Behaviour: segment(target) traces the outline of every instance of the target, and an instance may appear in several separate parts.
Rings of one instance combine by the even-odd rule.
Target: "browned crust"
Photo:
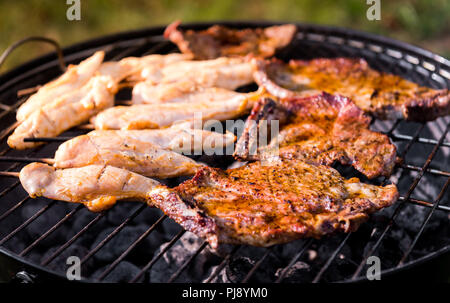
[[[205,60],[212,59],[224,56],[245,56],[251,54],[258,57],[271,57],[276,51],[285,47],[291,42],[297,30],[295,25],[289,24],[264,28],[250,28],[238,30],[219,25],[215,25],[205,30],[196,31],[192,30],[179,30],[180,21],[175,21],[167,27],[164,33],[164,37],[170,40],[177,45],[182,53],[193,55],[195,59]]]
[[[298,161],[287,162],[266,167],[258,161],[237,169],[223,170],[207,167],[203,168],[191,179],[181,184],[169,195],[152,194],[154,205],[162,208],[165,213],[187,229],[208,240],[215,248],[219,243],[244,244],[259,246],[269,246],[288,242],[296,239],[312,237],[317,238],[338,232],[351,232],[356,230],[362,222],[366,221],[369,214],[394,203],[399,196],[394,184],[383,187],[371,187],[378,193],[370,199],[363,193],[352,193],[346,198],[332,197],[323,192],[327,186],[344,186],[349,183],[358,183],[359,179],[344,180],[334,169],[323,166],[307,165],[311,171],[295,170],[297,166],[302,167]],[[308,189],[302,192],[291,179],[300,177],[300,182],[307,182],[308,178],[301,177],[301,173],[310,173],[325,182],[305,184]],[[186,205],[191,209],[201,212],[200,219],[186,220],[184,209]],[[313,194],[315,189],[321,194]],[[276,179],[268,181],[269,176]],[[311,188],[312,194],[307,194]]]
[[[280,103],[267,98],[256,103],[247,121],[243,132],[237,144],[234,156],[241,160],[263,160],[270,149],[263,147],[256,149],[260,124],[265,120],[280,120],[280,134],[284,135],[279,143],[279,156],[288,159],[302,159],[325,165],[331,165],[335,160],[345,165],[351,165],[371,179],[380,175],[389,176],[395,166],[396,148],[386,135],[369,130],[370,118],[362,111],[348,98],[323,93],[315,96],[300,98],[293,98],[283,99]],[[269,146],[273,146],[275,138]]]
[[[280,98],[291,98],[298,96],[299,92],[307,90],[318,90],[325,91],[331,94],[340,94],[352,98],[357,105],[366,112],[381,119],[388,119],[403,118],[419,122],[433,120],[441,116],[450,115],[450,91],[446,89],[437,90],[417,85],[398,76],[373,70],[364,59],[340,58],[320,58],[307,61],[301,60],[291,60],[288,65],[278,60],[267,61],[254,59],[254,77],[258,85],[265,87],[269,93]]]

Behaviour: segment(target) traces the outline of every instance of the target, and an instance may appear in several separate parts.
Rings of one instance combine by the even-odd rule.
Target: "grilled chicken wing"
[[[83,87],[66,94],[52,102],[35,111],[20,124],[9,138],[7,142],[10,147],[17,149],[22,149],[34,147],[43,143],[33,142],[24,142],[23,138],[34,137],[53,137],[75,126],[87,121],[93,116],[103,110],[114,105],[114,95],[117,90],[116,84],[111,77],[101,76],[97,76],[93,78]]]
[[[159,146],[160,148],[187,154],[201,154],[203,150],[205,153],[210,154],[219,148],[223,148],[231,145],[235,142],[235,137],[232,133],[228,132],[224,134],[198,129],[191,128],[191,125],[178,124],[171,127],[160,129],[138,130],[98,130],[92,131],[85,135],[78,136],[61,144],[56,153],[57,155],[55,160],[58,162],[58,158],[71,158],[66,153],[75,155],[96,146],[102,147],[107,146],[117,146],[128,140],[133,140]]]
[[[395,75],[379,72],[371,69],[365,60],[361,59],[338,58],[334,59],[321,58],[308,61],[293,60],[287,65],[279,61],[270,61],[257,60],[253,61],[255,68],[255,81],[261,86],[265,87],[272,95],[283,98],[296,96],[297,92],[311,89],[325,91],[331,94],[339,94],[349,97],[363,110],[381,119],[403,118],[416,121],[429,121],[450,114],[450,93],[448,89],[437,90],[420,86]]]
[[[85,85],[98,70],[104,58],[104,51],[99,51],[77,65],[70,65],[65,73],[55,80],[50,82],[43,86],[34,94],[30,96],[26,102],[19,107],[16,117],[19,122],[23,121],[27,118],[34,112],[40,109],[44,106],[52,102],[56,99],[67,93],[69,93]]]
[[[92,211],[101,211],[110,208],[115,204],[117,200],[135,200],[145,202],[147,201],[147,193],[153,188],[160,184],[159,182],[132,172],[122,169],[110,166],[100,165],[91,165],[79,168],[71,168],[58,170],[48,165],[40,163],[31,163],[23,168],[20,173],[20,180],[24,188],[32,198],[42,196],[47,198],[83,204]]]
[[[396,156],[396,148],[386,135],[369,130],[370,118],[349,99],[345,97],[330,95],[325,93],[311,97],[301,98],[283,99],[281,104],[268,98],[262,99],[255,105],[247,121],[243,134],[240,138],[235,151],[235,157],[246,160],[261,160],[272,157],[278,157],[290,159],[300,159],[330,166],[335,160],[345,165],[350,164],[371,179],[380,175],[389,176],[394,168]],[[269,124],[272,120],[280,121],[280,131],[268,145],[264,146],[262,142],[258,142],[257,136],[260,132],[259,126]]]
[[[296,32],[296,26],[292,24],[262,28],[232,29],[224,26],[216,25],[204,30],[199,31],[189,30],[185,31],[177,29],[181,21],[176,21],[168,26],[164,32],[164,36],[176,44],[182,53],[191,54],[197,59],[203,60],[212,59],[223,56],[244,56],[250,54],[263,57],[270,57],[278,50],[288,45],[293,38]]]
[[[326,166],[310,164],[302,161],[282,160],[263,165],[259,161],[241,167],[224,171],[214,168],[206,167],[198,171],[194,178],[179,185],[171,191],[162,186],[155,187],[149,194],[152,205],[158,207],[186,229],[206,238],[213,248],[220,243],[245,244],[260,246],[268,246],[307,237],[319,237],[339,231],[349,232],[354,231],[367,219],[369,214],[394,203],[399,196],[395,185],[388,185],[384,187],[360,183],[357,178],[346,180],[334,169]],[[195,217],[195,213],[200,215]]]
[[[93,117],[92,121],[96,129],[123,129],[121,130],[132,129],[160,128],[172,125],[178,122],[187,121],[193,122],[197,118],[202,121],[213,119],[220,120],[232,119],[240,116],[247,112],[251,107],[252,102],[247,98],[236,98],[223,102],[208,102],[178,103],[143,104],[128,106],[117,106],[106,110]]]

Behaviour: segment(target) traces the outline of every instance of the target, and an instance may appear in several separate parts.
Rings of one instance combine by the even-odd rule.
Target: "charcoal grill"
[[[0,252],[22,269],[16,276],[25,281],[32,281],[37,278],[66,278],[66,259],[69,254],[81,258],[82,281],[175,282],[249,282],[290,282],[357,281],[366,279],[367,260],[371,256],[379,256],[382,268],[382,276],[412,267],[450,251],[449,161],[450,145],[449,135],[450,117],[444,117],[428,123],[416,123],[404,121],[373,121],[372,128],[387,134],[398,147],[398,155],[405,160],[398,164],[391,178],[372,181],[376,184],[394,183],[398,185],[401,197],[395,205],[376,214],[356,232],[337,235],[319,240],[307,239],[268,248],[257,248],[242,246],[227,247],[221,254],[213,254],[206,243],[184,231],[158,210],[131,202],[119,203],[111,210],[96,214],[88,212],[83,206],[43,199],[29,199],[18,180],[7,176],[0,176]],[[18,157],[24,158],[51,157],[60,142],[87,131],[75,128],[50,141],[47,145],[24,151],[11,150],[6,144],[6,139],[14,127],[16,108],[27,99],[16,95],[18,91],[45,83],[60,74],[64,63],[77,63],[99,49],[106,50],[106,60],[115,60],[128,56],[139,56],[152,53],[167,53],[177,51],[176,47],[162,37],[164,26],[112,35],[88,41],[60,50],[56,42],[39,39],[56,45],[58,51],[26,63],[0,76],[0,124],[3,130],[0,134],[0,168],[5,171],[17,171],[25,164],[13,161]],[[386,38],[356,31],[315,25],[297,24],[298,32],[292,45],[277,55],[281,59],[310,59],[316,57],[364,57],[374,69],[396,74],[423,85],[435,88],[450,88],[450,62],[445,58],[411,45]],[[225,25],[238,28],[274,25],[276,23],[230,22],[219,22]],[[204,29],[212,24],[188,24],[183,28]],[[213,159],[216,166],[227,167],[229,159]],[[337,167],[345,176],[355,176],[355,170]],[[120,92],[116,99],[127,99],[129,92]]]

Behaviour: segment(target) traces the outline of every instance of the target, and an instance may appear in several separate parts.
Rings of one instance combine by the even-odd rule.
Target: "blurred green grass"
[[[382,1],[381,21],[369,21],[366,17],[367,4],[365,0],[349,0],[345,1],[325,0],[304,0],[300,1],[286,0],[249,1],[239,0],[221,0],[217,1],[197,0],[179,0],[157,1],[133,0],[124,1],[116,0],[81,0],[81,21],[68,21],[66,17],[67,1],[36,0],[16,1],[0,0],[0,21],[1,27],[0,52],[15,41],[31,35],[41,35],[53,38],[65,46],[88,39],[110,33],[169,23],[178,18],[186,22],[224,20],[277,20],[324,24],[348,27],[388,36],[422,46],[446,57],[450,57],[450,0],[412,0]],[[48,46],[35,43],[24,46],[10,57],[0,71],[2,72],[52,49]]]

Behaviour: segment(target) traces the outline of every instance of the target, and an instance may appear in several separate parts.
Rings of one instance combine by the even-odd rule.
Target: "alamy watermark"
[[[380,21],[381,19],[381,0],[366,0],[366,4],[369,5],[369,8],[367,9],[366,16],[369,21]]]
[[[66,16],[67,20],[72,21],[77,21],[81,20],[81,0],[66,0],[66,4],[69,6],[66,12]]]
[[[381,262],[379,257],[375,256],[370,256],[367,258],[366,265],[370,265],[367,270],[366,274],[366,278],[369,280],[381,280]]]
[[[66,264],[70,266],[66,269],[66,275],[67,279],[71,281],[74,280],[81,280],[81,262],[79,257],[75,256],[69,256],[66,261]]]

